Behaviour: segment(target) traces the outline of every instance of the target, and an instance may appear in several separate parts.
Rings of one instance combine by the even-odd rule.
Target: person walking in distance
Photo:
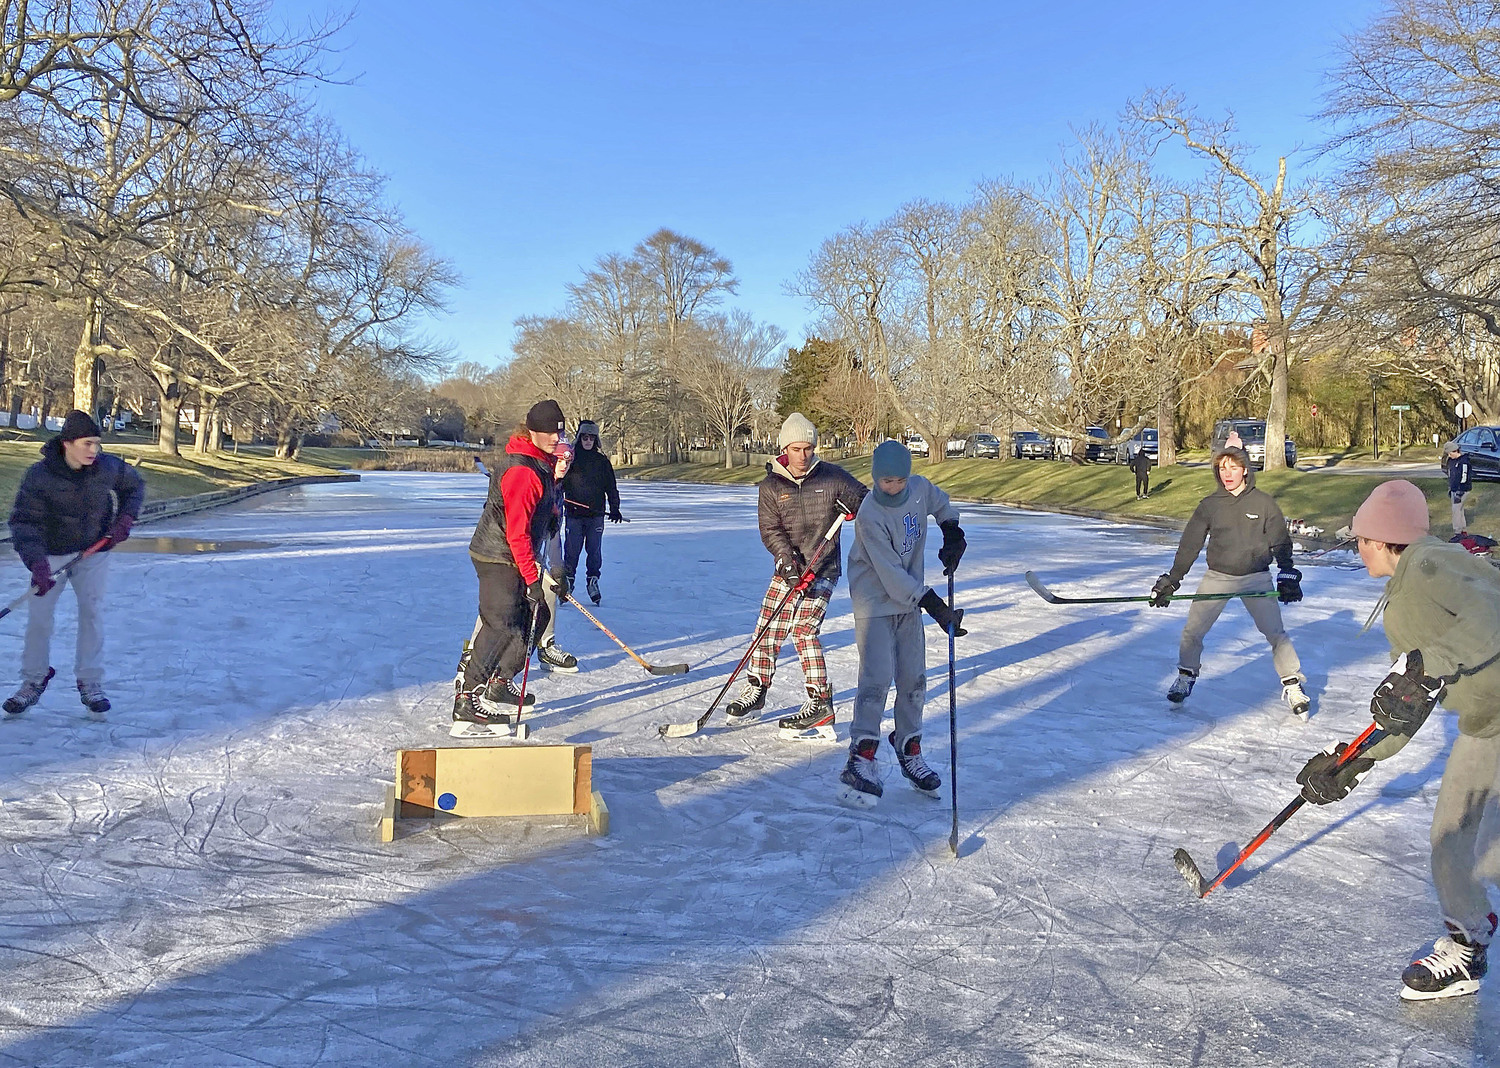
[[[1305,719],[1312,705],[1304,690],[1300,661],[1283,624],[1278,603],[1290,603],[1302,600],[1301,573],[1293,565],[1291,540],[1283,514],[1270,494],[1256,489],[1248,455],[1238,435],[1232,432],[1222,449],[1213,458],[1213,470],[1220,488],[1198,504],[1184,531],[1170,570],[1158,577],[1152,589],[1154,607],[1165,607],[1207,541],[1207,570],[1196,592],[1246,594],[1273,590],[1268,568],[1274,558],[1280,568],[1274,586],[1279,598],[1239,598],[1272,648],[1274,665],[1282,682],[1282,698],[1294,715]],[[1178,676],[1166,695],[1174,704],[1186,700],[1199,674],[1204,637],[1229,601],[1205,600],[1192,603],[1180,641]]]
[[[1150,456],[1143,447],[1138,447],[1130,462],[1135,478],[1135,489],[1136,499],[1140,500],[1149,498],[1149,480],[1152,461]]]
[[[80,699],[92,717],[101,717],[112,707],[103,689],[104,663],[103,603],[109,564],[108,550],[127,539],[143,505],[145,488],[139,473],[118,457],[101,452],[101,429],[89,414],[74,409],[66,416],[61,432],[41,446],[42,460],[30,466],[21,483],[8,521],[14,548],[31,574],[35,596],[28,599],[28,619],[22,655],[22,685],[4,704],[5,713],[16,716],[36,704],[56,671],[50,666],[50,644],[56,607],[64,585],[72,585],[79,609],[74,670]],[[64,577],[54,580],[51,573],[107,536],[104,547],[79,560]]]
[[[1433,808],[1430,864],[1443,929],[1429,954],[1410,963],[1402,973],[1402,999],[1431,1000],[1477,993],[1487,969],[1487,953],[1498,924],[1485,884],[1500,884],[1500,845],[1492,831],[1500,825],[1500,574],[1492,564],[1429,535],[1429,505],[1418,486],[1398,479],[1377,486],[1357,511],[1351,525],[1362,561],[1371,577],[1388,579],[1382,599],[1384,628],[1395,667],[1377,687],[1371,705],[1373,720],[1387,735],[1357,758],[1338,766],[1347,742],[1311,758],[1297,776],[1304,799],[1319,805],[1342,800],[1376,761],[1388,758],[1405,746],[1439,702],[1458,715],[1458,733],[1448,754]]]
[[[555,400],[543,400],[530,408],[523,426],[514,431],[490,480],[486,502],[468,549],[478,578],[480,626],[461,665],[462,671],[452,710],[453,736],[484,736],[507,715],[489,702],[479,700],[492,678],[519,712],[523,695],[513,681],[528,660],[532,644],[549,622],[540,561],[557,516],[554,454],[565,425],[562,411]],[[524,702],[534,705],[534,697],[527,692]]]
[[[1472,473],[1470,460],[1457,443],[1453,442],[1448,444],[1445,450],[1448,458],[1447,469],[1453,531],[1455,535],[1467,534],[1467,526],[1464,500],[1472,488]]]
[[[591,601],[597,605],[601,600],[599,581],[602,570],[602,540],[605,517],[612,523],[628,522],[622,514],[616,478],[611,462],[602,450],[598,423],[589,420],[579,422],[572,466],[562,483],[567,521],[563,563],[569,585],[574,585],[579,555],[586,550],[586,588]]]
[[[917,790],[935,797],[942,779],[926,762],[921,749],[923,704],[926,690],[926,642],[921,620],[924,611],[946,631],[952,626],[955,636],[964,635],[961,610],[954,610],[923,580],[928,515],[937,519],[944,540],[938,554],[946,575],[954,573],[967,545],[956,512],[945,493],[922,476],[911,476],[911,454],[901,442],[887,441],[876,447],[872,460],[873,488],[859,508],[849,560],[849,581],[860,673],[854,706],[849,757],[841,776],[841,802],[871,808],[883,794],[877,759],[882,721],[891,685],[895,682],[894,729],[887,737],[902,772]]]
[[[743,692],[725,708],[729,725],[740,726],[753,722],[764,707],[781,646],[790,638],[796,648],[804,679],[805,699],[798,713],[779,719],[780,736],[795,740],[834,737],[832,693],[819,636],[827,604],[841,573],[840,540],[836,537],[820,561],[811,584],[772,620],[773,611],[799,582],[827,531],[844,508],[857,510],[868,489],[844,469],[816,458],[817,430],[801,412],[788,415],[777,438],[781,454],[766,464],[767,474],[758,487],[758,521],[762,542],[774,561],[774,572],[762,601],[756,631],[766,627],[762,640],[751,650]]]

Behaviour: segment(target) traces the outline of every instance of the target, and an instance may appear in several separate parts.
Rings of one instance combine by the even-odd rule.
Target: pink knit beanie
[[[1381,484],[1373,491],[1356,512],[1351,525],[1352,533],[1357,537],[1393,545],[1408,545],[1429,534],[1429,514],[1427,501],[1421,490],[1410,481],[1393,480]]]

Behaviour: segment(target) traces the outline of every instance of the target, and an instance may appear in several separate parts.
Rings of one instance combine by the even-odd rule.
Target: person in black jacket
[[[577,427],[577,442],[572,465],[561,484],[565,499],[566,527],[563,566],[569,586],[573,586],[580,552],[586,548],[586,587],[590,598],[596,606],[601,600],[599,581],[602,569],[602,539],[605,516],[613,523],[628,522],[622,514],[616,478],[611,462],[602,450],[598,424],[590,420],[582,420]]]
[[[28,620],[22,656],[22,685],[3,705],[6,714],[16,716],[36,704],[56,670],[50,666],[50,645],[55,609],[64,585],[72,584],[79,609],[74,671],[81,700],[93,717],[102,717],[111,706],[103,690],[103,604],[109,561],[107,550],[127,539],[144,501],[144,484],[139,474],[118,457],[101,453],[101,430],[89,414],[74,409],[65,419],[61,432],[42,445],[42,460],[32,465],[21,482],[9,519],[12,545],[31,574],[36,596],[28,600]],[[54,578],[53,572],[87,550],[65,575]]]
[[[1472,467],[1470,459],[1455,441],[1447,445],[1445,451],[1448,459],[1447,469],[1453,529],[1455,535],[1467,534],[1467,526],[1465,508],[1465,498],[1472,488]]]
[[[1136,499],[1147,499],[1149,495],[1149,481],[1152,459],[1142,446],[1137,448],[1130,465],[1135,475],[1135,487]]]
[[[1279,597],[1240,597],[1253,620],[1272,647],[1274,664],[1282,683],[1282,699],[1297,717],[1307,717],[1311,703],[1303,689],[1300,661],[1285,630],[1278,605],[1302,600],[1301,573],[1293,565],[1291,539],[1282,513],[1271,495],[1254,488],[1254,476],[1247,454],[1237,434],[1233,434],[1213,459],[1215,476],[1221,488],[1201,501],[1185,528],[1170,571],[1161,575],[1152,588],[1152,606],[1165,607],[1207,541],[1207,570],[1196,592],[1246,594],[1272,591],[1269,567],[1274,558],[1280,568],[1274,586]],[[1174,704],[1186,700],[1200,671],[1203,639],[1229,600],[1193,601],[1181,638],[1178,675],[1167,695]]]

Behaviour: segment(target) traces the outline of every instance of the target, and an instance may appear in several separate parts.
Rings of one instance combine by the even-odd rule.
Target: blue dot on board
[[[449,811],[455,808],[457,801],[456,795],[450,792],[445,792],[438,797],[437,802],[439,808],[445,811]]]

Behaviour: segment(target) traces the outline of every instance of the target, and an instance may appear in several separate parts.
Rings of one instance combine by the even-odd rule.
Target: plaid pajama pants
[[[832,694],[819,633],[834,586],[834,581],[818,579],[800,596],[796,595],[765,631],[765,635],[752,651],[747,667],[748,673],[768,688],[775,673],[775,663],[783,645],[790,638],[797,652],[808,693],[831,700]],[[778,575],[772,578],[763,600],[757,623],[757,630],[765,626],[772,612],[792,587]]]

